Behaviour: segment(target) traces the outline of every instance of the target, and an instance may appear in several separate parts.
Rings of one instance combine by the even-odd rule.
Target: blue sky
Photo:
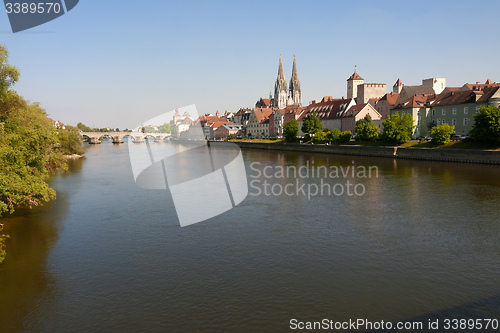
[[[213,113],[217,110],[237,111],[241,107],[252,107],[259,98],[268,96],[276,78],[279,57],[282,53],[285,76],[289,80],[295,54],[302,88],[304,104],[327,95],[341,97],[346,95],[346,79],[352,74],[355,65],[365,82],[386,83],[390,89],[398,77],[407,85],[420,84],[422,79],[433,77],[446,77],[448,86],[460,86],[467,82],[500,81],[498,26],[499,1],[286,1],[175,1],[82,0],[72,11],[53,21],[23,32],[12,34],[6,13],[0,13],[0,43],[6,45],[10,52],[10,62],[21,69],[21,78],[15,88],[29,100],[40,102],[52,118],[74,125],[80,121],[90,126],[134,127],[153,117],[181,106],[196,104],[199,113]]]

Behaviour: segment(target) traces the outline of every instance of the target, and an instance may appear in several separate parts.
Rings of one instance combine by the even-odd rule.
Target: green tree
[[[93,129],[87,126],[80,122],[79,122],[76,127],[80,130],[84,132],[92,132],[93,130]]]
[[[57,132],[45,112],[38,103],[29,103],[9,87],[17,80],[18,74],[7,62],[6,49],[0,45],[0,158],[0,214],[7,212],[12,212],[19,207],[34,207],[55,197],[55,191],[46,183],[46,179],[52,174],[67,167],[67,163],[62,153],[54,149],[59,140]]]
[[[59,143],[56,147],[61,153],[65,155],[78,154],[80,155],[85,153],[86,151],[82,144],[80,134],[78,128],[67,125],[64,129],[58,129],[58,135]]]
[[[171,120],[170,123],[165,123],[162,125],[158,127],[158,132],[161,133],[173,133],[174,126],[173,121],[173,120]]]
[[[326,137],[327,141],[333,142],[337,142],[339,140],[340,136],[340,131],[338,129],[334,129],[330,131],[326,134]]]
[[[145,125],[144,130],[143,134],[144,132],[149,133],[155,133],[159,132],[159,131],[155,129],[151,126],[146,126]]]
[[[432,128],[430,133],[432,137],[432,142],[441,145],[445,144],[449,142],[450,142],[451,136],[454,134],[455,130],[454,126],[451,126],[447,123],[435,126]]]
[[[8,61],[9,53],[6,47],[0,44],[0,98],[2,98],[2,95],[8,92],[10,88],[18,81],[20,75],[18,68],[9,64]]]
[[[297,120],[293,119],[289,121],[284,125],[283,134],[284,136],[286,141],[291,142],[295,141],[299,134],[299,124]]]
[[[301,128],[303,133],[314,134],[322,130],[323,126],[317,115],[314,113],[310,113],[304,118],[302,128]]]
[[[401,116],[398,111],[395,114],[387,116],[386,120],[382,123],[383,129],[381,137],[387,142],[399,144],[407,141],[411,139],[412,131],[414,127],[414,122],[411,114],[403,113]]]
[[[364,118],[357,121],[355,129],[356,133],[356,139],[363,140],[371,141],[375,140],[379,137],[380,131],[378,127],[372,120],[371,116],[369,114],[364,117]]]
[[[344,131],[340,133],[339,140],[340,143],[349,143],[352,138],[352,132],[350,131]]]
[[[471,137],[475,140],[482,143],[487,144],[496,145],[500,144],[500,108],[492,106],[482,106],[476,115],[473,115],[474,119],[474,123],[472,128],[470,132]]]

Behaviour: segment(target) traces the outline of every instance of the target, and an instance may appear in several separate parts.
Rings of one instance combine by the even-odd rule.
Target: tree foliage
[[[364,118],[357,121],[356,124],[355,130],[357,135],[356,139],[371,141],[375,140],[379,137],[380,131],[378,127],[372,120],[371,116],[369,114],[364,117]]]
[[[411,114],[403,113],[401,116],[398,111],[395,114],[387,116],[387,117],[382,124],[383,125],[383,129],[381,137],[384,140],[391,143],[395,143],[399,144],[407,141],[411,139],[412,131],[414,127],[414,123],[413,118]]]
[[[350,142],[350,141],[352,137],[352,132],[350,131],[342,131],[339,136],[339,140],[337,140],[341,143],[346,143]]]
[[[314,135],[313,140],[314,143],[317,144],[325,143],[327,141],[327,137],[325,133],[323,131],[319,131]]]
[[[472,128],[470,134],[473,139],[485,144],[491,144],[496,145],[500,144],[500,108],[492,106],[482,106],[476,115],[473,115],[474,119],[474,123]]]
[[[332,142],[337,142],[339,140],[340,136],[340,131],[336,128],[332,130],[328,132],[327,131],[326,137],[327,141]]]
[[[432,142],[441,145],[445,144],[449,142],[450,142],[451,136],[454,134],[455,130],[454,126],[451,126],[447,123],[435,126],[432,128],[430,133],[432,137]]]
[[[80,155],[85,153],[86,149],[83,147],[80,135],[78,128],[72,126],[66,125],[64,129],[59,129],[57,130],[59,142],[56,147],[61,153],[65,155],[78,154]]]
[[[19,77],[19,71],[16,67],[9,64],[8,61],[9,52],[8,52],[7,48],[0,44],[0,98],[2,98],[2,95],[8,91],[9,91],[10,87],[14,85],[18,81]]]
[[[88,126],[84,125],[83,123],[79,122],[76,127],[80,130],[84,132],[90,132],[94,131],[93,129]]]
[[[301,128],[303,133],[315,134],[315,133],[319,132],[323,129],[323,125],[318,117],[315,113],[310,113],[304,118],[302,128]]]
[[[7,52],[4,46],[0,45],[0,181],[0,214],[7,212],[12,212],[19,207],[33,207],[55,198],[55,191],[45,182],[50,175],[67,168],[67,164],[62,152],[54,149],[59,143],[60,138],[56,128],[52,124],[47,115],[38,103],[29,103],[10,88],[17,81],[19,74],[17,69],[7,63]],[[67,144],[63,143],[62,147]]]
[[[299,124],[297,120],[293,119],[289,121],[284,125],[283,134],[284,136],[286,141],[291,142],[295,141],[299,134]]]

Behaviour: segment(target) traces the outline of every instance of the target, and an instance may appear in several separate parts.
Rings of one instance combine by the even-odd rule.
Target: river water
[[[500,166],[415,161],[255,150],[243,150],[248,182],[253,181],[246,199],[233,209],[203,222],[181,228],[169,190],[147,190],[137,186],[132,175],[127,146],[105,143],[88,147],[86,158],[70,162],[70,171],[51,180],[58,194],[57,200],[31,211],[23,211],[1,219],[10,238],[7,242],[8,257],[0,267],[0,332],[40,331],[69,332],[119,331],[124,332],[281,332],[290,330],[290,320],[317,321],[325,318],[339,322],[361,318],[373,321],[401,321],[424,316],[465,312],[472,318],[499,317],[500,299]],[[297,179],[276,174],[280,167],[319,168],[375,167],[378,172],[370,177],[313,177]],[[291,191],[301,184],[344,184],[347,180],[359,185],[357,194],[304,195],[300,190],[288,195],[277,193],[289,183]],[[264,180],[272,185],[273,193],[265,193]],[[174,150],[174,143],[157,143]],[[267,167],[267,174],[258,173]]]

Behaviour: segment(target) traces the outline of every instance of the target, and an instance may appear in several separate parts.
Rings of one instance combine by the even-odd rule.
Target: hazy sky
[[[82,0],[72,11],[55,20],[24,32],[12,34],[6,12],[0,13],[0,43],[6,45],[10,52],[10,62],[21,69],[21,80],[15,87],[27,99],[40,102],[52,118],[74,126],[80,121],[90,126],[132,128],[153,117],[181,106],[196,104],[199,113],[213,113],[217,110],[237,111],[241,107],[252,107],[259,98],[268,96],[276,78],[279,58],[281,53],[286,79],[290,79],[293,58],[295,54],[305,104],[328,95],[341,97],[346,95],[346,79],[352,74],[355,65],[365,82],[386,83],[389,91],[399,76],[406,85],[419,85],[422,79],[433,77],[446,77],[448,86],[460,86],[467,82],[500,81],[499,50],[499,24],[500,1],[291,1],[176,1]]]

